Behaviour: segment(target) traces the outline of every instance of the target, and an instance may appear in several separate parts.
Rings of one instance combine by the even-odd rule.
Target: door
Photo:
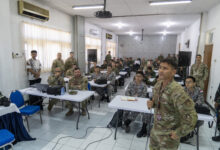
[[[212,54],[213,48],[213,44],[209,44],[211,45],[205,45],[204,56],[203,61],[208,67],[208,77],[206,81],[205,80],[204,92],[204,96],[206,102],[208,88],[209,80],[210,71],[211,67]]]

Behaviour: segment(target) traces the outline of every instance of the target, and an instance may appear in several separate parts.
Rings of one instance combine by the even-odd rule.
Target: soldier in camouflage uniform
[[[119,75],[119,70],[117,66],[116,68],[116,63],[113,61],[111,65],[112,67],[112,71],[117,75]]]
[[[70,52],[70,56],[65,62],[65,66],[64,64],[65,68],[65,74],[67,70],[71,69],[74,64],[77,65],[76,59],[74,57],[74,53],[72,52]]]
[[[70,78],[72,78],[74,75],[74,71],[77,66],[75,65],[77,64],[72,64],[72,67],[66,71],[65,76],[65,77]]]
[[[64,86],[65,83],[63,77],[61,76],[61,72],[62,73],[60,68],[58,67],[56,67],[54,71],[54,75],[53,73],[48,79],[48,84],[51,86],[55,86],[60,85]],[[53,107],[58,101],[57,99],[52,99],[49,101],[48,110],[48,111],[52,111],[51,110]]]
[[[74,77],[72,77],[69,81],[69,85],[68,83],[69,89],[70,90],[88,90],[88,79],[86,77],[82,76],[79,68],[75,68],[74,73]],[[69,116],[73,114],[73,102],[69,101],[68,102],[67,100],[66,105],[69,110],[66,114],[66,116]],[[86,114],[86,105],[87,101],[84,101],[80,104],[82,104],[82,115],[85,116]]]
[[[143,81],[143,72],[139,71],[136,73],[135,80],[130,83],[125,93],[126,96],[141,97],[146,98],[147,96],[147,87],[145,83]],[[138,112],[124,111],[123,117],[125,128],[126,133],[128,133],[130,130],[130,126],[129,126],[131,122],[135,120],[139,113]],[[147,121],[148,123],[150,119],[150,114],[142,113],[142,123],[143,121],[142,129],[137,133],[137,137],[147,136],[147,131],[146,129],[147,125]]]
[[[216,93],[214,101],[215,101],[215,106],[217,117],[217,128],[220,133],[220,83]],[[218,136],[212,137],[212,140],[215,141],[220,141],[220,135]],[[218,149],[220,150],[220,148]]]
[[[61,53],[57,53],[57,59],[54,60],[52,64],[51,72],[54,73],[55,72],[55,68],[59,67],[61,69],[62,73],[62,76],[65,70],[64,65],[64,61],[62,59],[62,54]]]
[[[160,63],[159,74],[159,79],[154,88],[153,93],[153,97],[152,101],[147,101],[147,105],[149,109],[154,108],[154,124],[150,136],[150,150],[177,150],[179,146],[181,137],[185,136],[193,130],[196,124],[197,120],[197,114],[194,107],[194,103],[192,100],[180,85],[174,80],[174,76],[176,73],[176,69],[177,65],[174,61],[169,59],[165,59]]]
[[[205,66],[205,64],[201,62],[201,55],[197,55],[196,58],[196,63],[192,65],[190,73],[191,77],[192,75],[196,80],[196,86],[200,87],[203,91],[204,87],[204,81],[207,79],[208,75],[208,68],[206,64]]]
[[[108,79],[106,80],[111,82],[110,83],[110,84],[107,85],[107,102],[110,102],[110,98],[112,94],[112,93],[114,90],[114,89],[116,78],[115,72],[112,71],[112,69],[111,65],[108,65],[107,68],[107,72],[108,73],[104,74],[104,78]]]
[[[93,67],[91,67],[89,71],[90,73],[91,74],[95,72],[95,67],[96,69],[97,63],[95,62],[93,62]]]
[[[206,106],[204,100],[203,91],[198,87],[196,87],[196,82],[194,81],[196,81],[194,77],[190,76],[188,76],[185,81],[185,86],[186,84],[185,90],[186,94],[187,92],[190,97],[191,97],[195,104],[200,105]]]
[[[160,61],[161,61],[165,58],[164,57],[161,53],[160,56],[159,55],[157,59]]]
[[[105,59],[107,62],[108,64],[111,59],[112,59],[111,55],[111,51],[108,51],[108,53],[105,58]]]

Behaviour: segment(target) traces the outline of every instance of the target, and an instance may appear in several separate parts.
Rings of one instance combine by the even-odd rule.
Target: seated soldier
[[[74,73],[74,77],[72,77],[69,81],[69,90],[88,90],[88,80],[87,78],[82,76],[79,68],[75,68]],[[73,114],[73,102],[69,101],[67,101],[67,104],[66,104],[69,109],[69,110],[66,114],[66,116],[69,116]],[[82,115],[85,116],[86,114],[86,101],[84,101],[80,104],[82,104]]]
[[[106,78],[102,73],[101,75],[100,68],[99,66],[96,66],[95,71],[91,76],[92,80],[94,80],[94,82],[97,80],[102,79],[106,79]],[[101,97],[98,99],[103,100],[105,99],[105,89],[100,87],[92,87],[92,90],[96,91],[99,95]]]
[[[107,102],[110,102],[110,99],[109,99],[111,96],[114,89],[116,77],[115,72],[112,71],[112,69],[111,65],[108,65],[107,68],[107,73],[105,74],[104,75],[108,82],[109,80],[110,82],[111,83],[107,85]]]
[[[101,69],[105,70],[106,68],[107,70],[107,61],[105,59],[102,65],[101,64]]]
[[[144,71],[146,77],[149,78],[155,78],[156,76],[156,74],[153,70],[151,66],[148,66],[146,70],[147,71]]]
[[[73,77],[74,75],[74,71],[77,66],[76,64],[72,64],[72,67],[66,71],[65,77],[69,78],[69,79]]]
[[[136,73],[135,80],[130,83],[125,93],[126,96],[141,97],[146,98],[147,96],[147,88],[144,82],[143,81],[143,72],[141,71],[139,71]],[[123,117],[125,128],[126,133],[130,132],[130,126],[129,126],[132,121],[134,121],[139,113],[138,112],[124,111]],[[147,123],[150,118],[150,114],[147,114],[143,113],[142,122],[143,122],[142,129],[137,133],[137,137],[139,137],[146,136],[147,134],[147,129],[146,131]]]
[[[56,67],[54,70],[54,74],[51,75],[48,79],[48,84],[51,86],[55,86],[60,85],[64,86],[65,83],[63,78],[62,75],[62,71],[60,67]],[[49,101],[48,110],[49,111],[51,111],[53,107],[58,101],[57,99],[52,99]]]
[[[196,82],[194,77],[190,76],[188,76],[185,80],[185,86],[186,84],[185,90],[192,99],[193,100],[195,104],[199,105],[203,105],[205,106],[203,93],[201,89],[198,87],[196,87]]]
[[[116,66],[116,63],[113,61],[111,65],[112,67],[112,71],[117,75],[119,75],[119,70]]]
[[[215,101],[215,106],[217,117],[217,125],[216,123],[218,131],[220,132],[220,83],[216,93],[214,101]],[[212,137],[212,140],[218,142],[220,141],[220,135]],[[220,150],[220,148],[218,149]]]

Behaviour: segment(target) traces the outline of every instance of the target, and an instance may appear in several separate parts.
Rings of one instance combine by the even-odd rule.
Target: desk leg
[[[117,118],[115,130],[115,135],[114,140],[116,140],[117,132],[118,125],[119,115],[119,110],[117,110]]]
[[[85,108],[88,115],[88,119],[90,119],[90,115],[88,111],[87,105],[88,103],[86,101],[86,108]]]
[[[197,134],[196,142],[197,140],[197,144],[196,147],[197,145],[197,150],[199,150],[199,124],[197,127],[197,133],[196,136]]]
[[[78,104],[78,116],[77,121],[76,128],[78,131],[78,126],[80,115],[80,101]]]

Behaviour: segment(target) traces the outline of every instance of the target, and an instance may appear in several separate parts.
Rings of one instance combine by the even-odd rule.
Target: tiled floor
[[[89,121],[87,117],[80,117],[79,130],[76,130],[77,113],[69,117],[65,117],[66,109],[62,111],[60,102],[49,114],[46,108],[46,104],[43,114],[43,125],[40,124],[39,116],[35,115],[30,118],[30,135],[36,138],[36,141],[18,142],[14,147],[15,150],[52,150],[56,143],[58,138],[68,136],[72,136],[78,138],[82,137],[88,127],[106,127],[109,122],[114,114],[115,110],[109,109],[106,102],[101,102],[101,108],[98,108],[98,103],[95,101],[92,105],[92,110],[90,105],[88,106],[90,114],[91,119]],[[96,129],[90,129],[86,137],[82,139],[75,139],[70,137],[61,139],[54,149],[55,150],[84,150],[88,146],[86,150],[145,150],[147,138],[137,138],[136,134],[140,128],[141,124],[137,122],[132,124],[132,128],[131,132],[127,135],[120,127],[117,135],[117,140],[114,140],[114,130],[100,128]],[[220,147],[220,143],[214,142],[210,139],[214,134],[214,127],[210,129],[206,123],[200,128],[200,150],[216,150]],[[195,146],[184,144],[180,144],[179,150],[196,150]],[[123,95],[126,87],[126,86],[132,78],[132,77],[126,79],[125,86],[118,89],[117,95]],[[88,144],[92,142],[110,136],[110,137],[106,140],[89,145]],[[195,139],[193,139],[193,144],[195,145]]]

